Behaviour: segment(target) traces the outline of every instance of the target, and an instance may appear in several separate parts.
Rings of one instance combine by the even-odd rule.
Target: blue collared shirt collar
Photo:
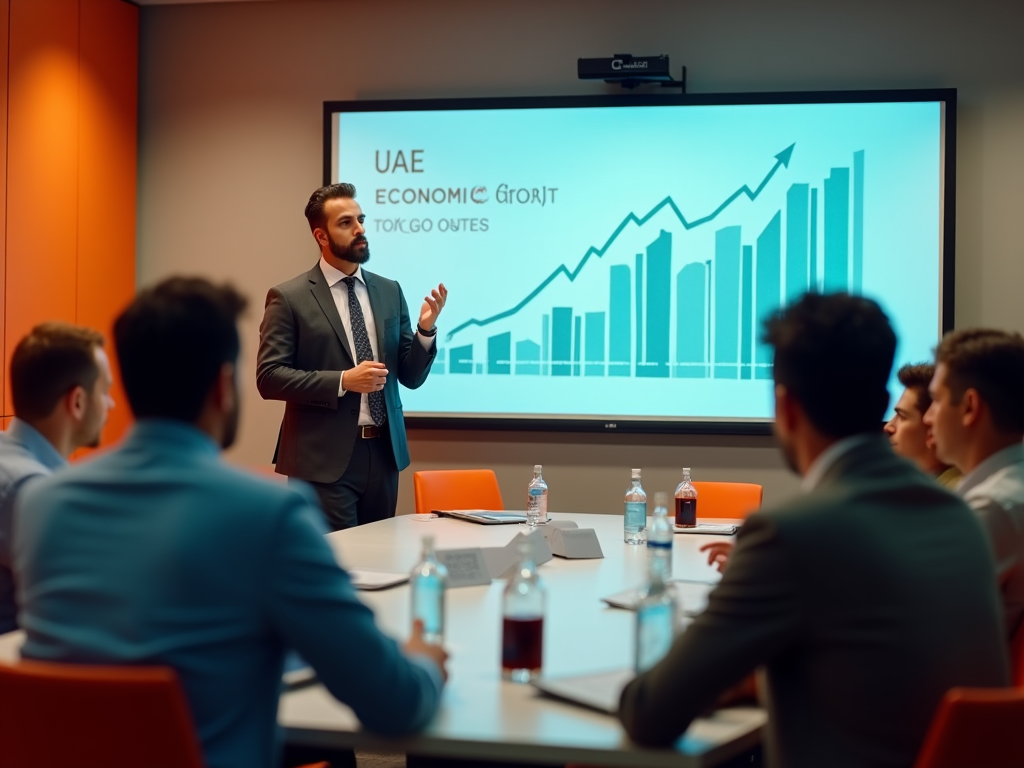
[[[156,442],[168,444],[172,444],[177,447],[215,455],[220,453],[220,446],[207,434],[192,424],[180,420],[157,418],[147,418],[139,421],[134,425],[126,442]]]
[[[28,423],[14,416],[6,432],[11,439],[21,445],[41,464],[52,472],[67,465],[67,461],[50,442],[46,437]]]
[[[1005,448],[991,455],[979,464],[970,472],[963,477],[957,489],[958,494],[962,496],[992,475],[1002,469],[1013,464],[1024,464],[1024,443],[1019,443]]]

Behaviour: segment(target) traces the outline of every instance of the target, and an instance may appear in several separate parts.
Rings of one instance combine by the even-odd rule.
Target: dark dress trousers
[[[361,393],[349,391],[339,398],[341,372],[357,365],[329,286],[318,263],[308,272],[269,290],[261,328],[257,365],[257,388],[263,398],[281,400],[287,403],[273,460],[278,473],[319,484],[336,483],[349,465],[357,439]],[[416,338],[411,327],[407,306],[399,283],[362,269],[376,326],[378,355],[389,371],[384,389],[388,421],[381,427],[392,448],[397,472],[410,464],[399,384],[415,389],[424,383],[436,353],[436,343],[428,351]]]
[[[964,503],[894,454],[883,438],[854,447],[827,471],[816,489],[785,507],[753,515],[745,522],[721,583],[710,595],[708,607],[678,639],[665,659],[623,689],[619,716],[632,739],[647,745],[669,745],[726,689],[760,666],[766,672],[769,719],[766,743],[767,764],[779,768],[911,767],[943,692],[954,686],[1006,686],[1010,678],[993,557],[981,525]]]

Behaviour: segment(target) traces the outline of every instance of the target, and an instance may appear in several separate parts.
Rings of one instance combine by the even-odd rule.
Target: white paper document
[[[627,668],[604,672],[573,676],[552,678],[542,677],[532,682],[534,686],[545,694],[609,714],[615,714],[618,710],[620,694],[625,685],[636,676],[634,670]]]
[[[404,583],[409,580],[409,574],[405,573],[359,569],[350,569],[348,573],[354,587],[360,590],[379,590]]]
[[[719,535],[732,535],[736,534],[738,530],[738,526],[733,524],[698,524],[694,527],[684,527],[674,526],[674,532],[678,534]]]
[[[717,585],[707,583],[677,580],[672,580],[671,585],[676,593],[677,602],[685,616],[696,616],[706,608],[709,592]],[[600,599],[612,607],[634,610],[639,601],[642,588],[638,586]]]

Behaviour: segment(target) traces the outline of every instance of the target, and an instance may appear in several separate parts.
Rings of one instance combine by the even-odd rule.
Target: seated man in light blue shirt
[[[987,532],[995,553],[1004,607],[1007,635],[1013,634],[1024,618],[1024,443],[1024,338],[1021,334],[989,329],[963,329],[946,334],[936,351],[936,372],[929,388],[933,401],[924,421],[932,428],[939,459],[956,467],[964,474],[957,490],[977,515]]]
[[[97,447],[108,410],[113,404],[109,394],[112,381],[102,335],[90,329],[59,322],[49,322],[37,326],[18,343],[10,360],[10,385],[15,416],[6,432],[0,434],[0,634],[17,629],[17,608],[13,573],[11,569],[12,518],[15,500],[23,487],[32,479],[49,474],[67,464],[67,459],[78,447]]]
[[[138,423],[117,450],[33,484],[16,505],[16,561],[27,657],[58,662],[156,664],[174,667],[183,683],[208,768],[272,768],[279,754],[276,718],[285,650],[294,648],[309,662],[329,692],[351,707],[366,728],[385,734],[405,733],[424,727],[438,708],[445,672],[446,652],[415,634],[403,649],[377,629],[371,611],[360,602],[324,537],[325,529],[313,490],[266,481],[226,465],[218,454],[234,440],[238,418],[236,367],[239,345],[236,321],[246,301],[230,287],[216,287],[203,280],[174,278],[141,293],[115,322],[114,335],[127,397]]]

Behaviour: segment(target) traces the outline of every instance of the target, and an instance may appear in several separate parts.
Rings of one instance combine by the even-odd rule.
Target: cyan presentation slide
[[[425,293],[442,281],[451,292],[438,324],[438,355],[425,385],[402,393],[406,415],[666,420],[761,420],[773,417],[772,351],[761,342],[762,319],[806,291],[859,293],[879,301],[899,334],[898,363],[928,361],[940,335],[940,264],[942,208],[942,104],[934,102],[779,105],[665,106],[358,112],[337,116],[336,179],[354,183],[365,218],[371,256],[366,268],[401,282],[414,323]]]

